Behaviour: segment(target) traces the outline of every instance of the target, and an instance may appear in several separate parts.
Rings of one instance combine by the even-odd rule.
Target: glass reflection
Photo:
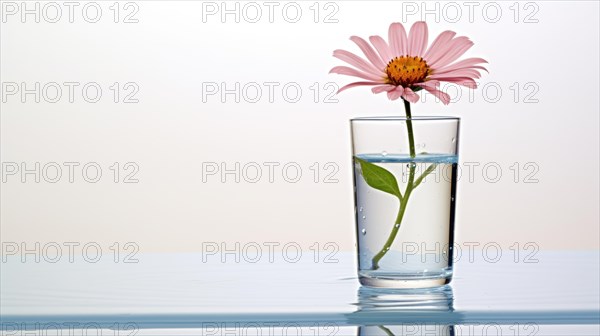
[[[455,335],[454,325],[458,317],[453,308],[453,293],[450,285],[437,288],[401,290],[360,287],[357,294],[358,298],[357,306],[358,310],[349,316],[351,322],[360,326],[356,335],[381,335],[386,336],[411,335],[415,336],[422,335],[444,335],[451,336]]]

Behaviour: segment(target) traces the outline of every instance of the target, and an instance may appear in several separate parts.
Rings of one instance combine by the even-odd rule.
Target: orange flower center
[[[423,82],[432,71],[423,58],[419,57],[410,57],[407,55],[397,57],[391,60],[386,67],[385,71],[387,75],[387,80],[389,84],[406,87],[416,83]]]

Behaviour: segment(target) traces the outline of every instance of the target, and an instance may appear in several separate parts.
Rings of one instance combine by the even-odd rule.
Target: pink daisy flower
[[[471,88],[477,88],[475,80],[481,77],[479,70],[488,70],[479,64],[488,62],[481,58],[469,58],[454,62],[473,46],[473,42],[463,36],[455,37],[456,33],[452,31],[443,31],[428,48],[428,28],[426,23],[421,21],[412,25],[408,37],[402,23],[392,23],[389,28],[389,45],[381,36],[373,36],[369,38],[370,44],[360,37],[354,36],[350,38],[363,52],[367,60],[345,50],[335,50],[333,56],[355,67],[337,66],[331,69],[330,73],[359,77],[365,80],[348,84],[341,88],[338,93],[350,88],[358,86],[372,86],[372,93],[379,93],[386,92],[389,99],[395,100],[401,97],[406,101],[414,103],[420,100],[417,91],[424,89],[440,99],[445,104],[450,103],[450,96],[446,93],[439,90],[440,82],[444,81],[458,84]]]

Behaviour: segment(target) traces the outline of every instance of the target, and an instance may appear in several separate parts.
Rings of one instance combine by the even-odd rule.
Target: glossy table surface
[[[358,284],[353,253],[339,253],[330,263],[304,258],[297,262],[262,260],[256,263],[214,258],[209,260],[201,254],[139,254],[133,264],[106,260],[95,263],[80,260],[55,262],[25,262],[11,255],[1,265],[0,300],[3,331],[48,326],[91,323],[102,328],[118,329],[129,323],[150,335],[153,330],[204,331],[219,325],[222,335],[228,324],[239,332],[247,324],[264,329],[291,323],[315,334],[327,334],[328,326],[335,326],[337,334],[395,334],[394,328],[418,325],[474,326],[493,325],[516,334],[556,335],[576,327],[580,335],[597,334],[600,321],[600,259],[598,251],[578,251],[554,252],[546,251],[527,261],[504,258],[497,262],[464,259],[456,263],[454,279],[449,286],[427,290],[394,291],[369,289]],[[460,333],[454,329],[451,334],[467,334],[464,328]],[[383,326],[370,331],[368,326]]]

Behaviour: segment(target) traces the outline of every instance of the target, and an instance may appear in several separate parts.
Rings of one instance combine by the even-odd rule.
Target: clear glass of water
[[[441,286],[450,282],[453,270],[454,225],[457,175],[459,123],[461,119],[454,117],[369,117],[351,119],[354,174],[355,207],[358,260],[358,276],[362,285],[373,287],[402,288],[421,288]]]

